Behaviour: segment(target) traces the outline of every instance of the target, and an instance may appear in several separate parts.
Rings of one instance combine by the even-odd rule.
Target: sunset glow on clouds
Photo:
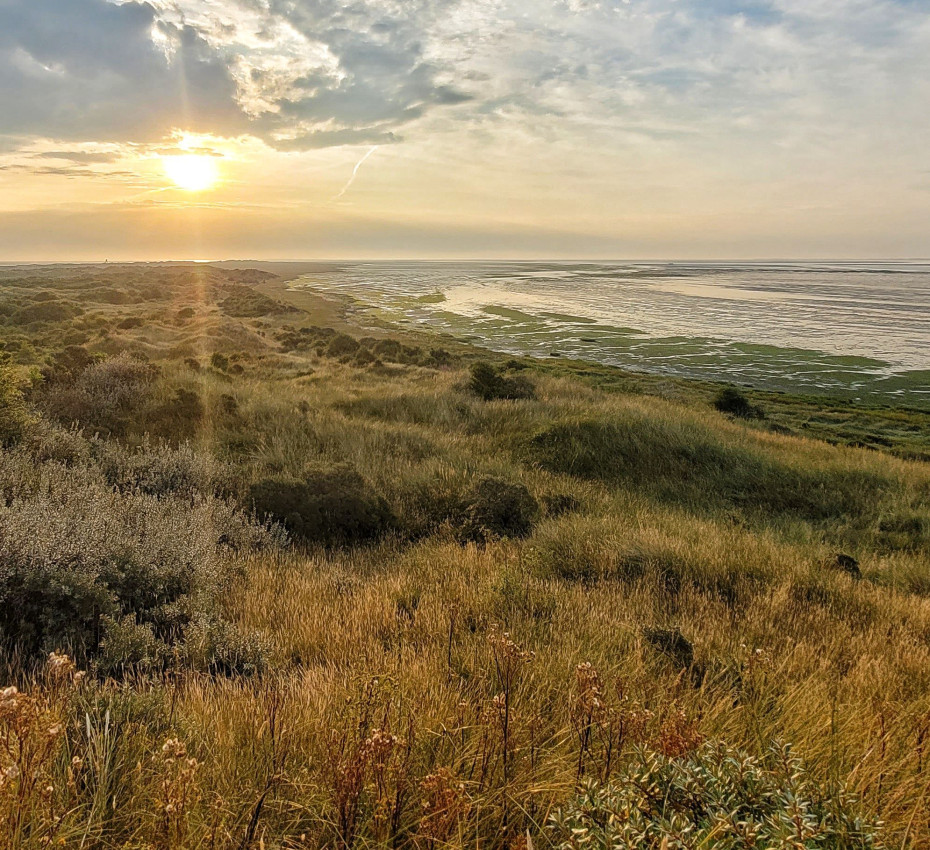
[[[521,0],[190,0],[116,3],[105,0],[0,0],[0,258],[11,260],[117,257],[586,256],[594,257],[909,256],[930,255],[930,12],[926,3],[883,0],[567,0],[546,3]],[[214,177],[182,186],[165,165],[202,165]]]

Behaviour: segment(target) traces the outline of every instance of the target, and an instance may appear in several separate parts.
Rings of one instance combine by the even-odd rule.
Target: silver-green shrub
[[[220,597],[240,573],[241,554],[279,541],[274,531],[258,525],[228,501],[184,487],[177,491],[162,485],[120,490],[99,466],[38,463],[23,450],[0,454],[0,644],[29,656],[52,650],[65,650],[81,658],[96,658],[108,636],[140,647],[143,632],[127,630],[130,623],[146,631],[164,648],[182,643],[192,622],[204,612],[214,613]]]
[[[549,820],[548,829],[551,845],[559,850],[677,850],[706,847],[718,850],[789,848],[800,850],[856,850],[881,847],[878,826],[860,816],[854,801],[842,788],[827,789],[816,782],[788,746],[773,745],[765,759],[758,759],[720,743],[709,742],[688,757],[670,758],[655,752],[641,751],[620,775],[606,785],[588,784]]]

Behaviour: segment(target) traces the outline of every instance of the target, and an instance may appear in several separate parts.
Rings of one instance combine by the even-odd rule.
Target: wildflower
[[[47,663],[47,668],[49,673],[52,677],[61,679],[66,677],[73,673],[75,669],[75,665],[67,654],[59,654],[53,651],[49,655]]]

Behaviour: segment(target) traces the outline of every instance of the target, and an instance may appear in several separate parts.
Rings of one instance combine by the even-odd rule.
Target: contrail
[[[366,152],[356,164],[350,177],[339,193],[332,198],[333,202],[341,199],[352,185],[362,164],[378,149],[378,146],[373,146]]]

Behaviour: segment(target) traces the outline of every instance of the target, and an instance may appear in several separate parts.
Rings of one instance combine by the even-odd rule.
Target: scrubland
[[[281,847],[835,848],[930,847],[930,470],[924,413],[732,391],[712,403],[720,387],[646,378],[582,364],[508,360],[457,342],[354,326],[344,305],[290,295],[261,273],[158,266],[6,272],[0,288],[6,354],[0,370],[0,726],[0,841],[11,847]],[[859,446],[858,431],[882,436],[875,450]]]

